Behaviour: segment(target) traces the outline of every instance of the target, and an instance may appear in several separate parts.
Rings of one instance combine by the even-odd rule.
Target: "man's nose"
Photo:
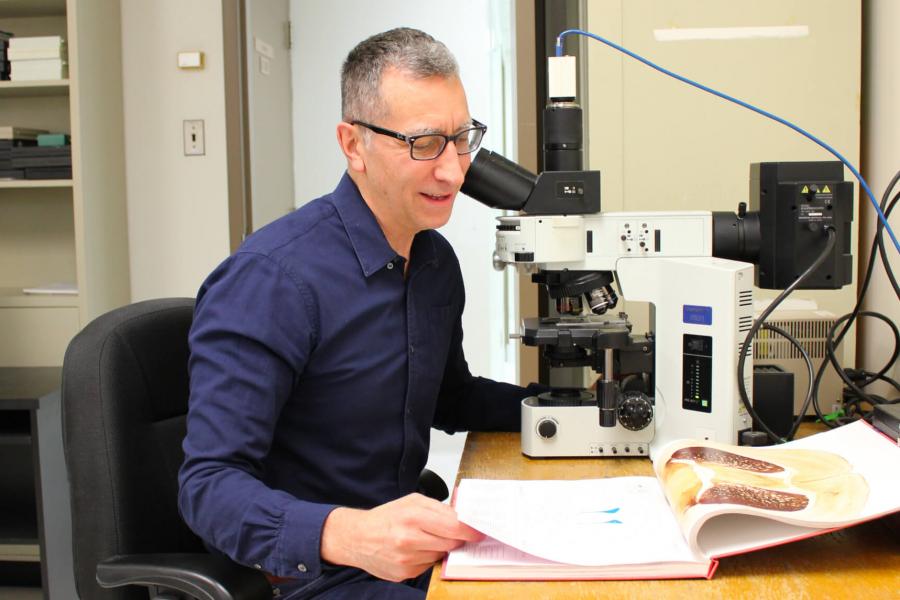
[[[465,170],[463,165],[463,161],[468,159],[468,156],[459,155],[457,152],[455,142],[449,141],[441,154],[435,159],[435,176],[438,180],[450,183],[457,187],[461,187],[465,174]]]

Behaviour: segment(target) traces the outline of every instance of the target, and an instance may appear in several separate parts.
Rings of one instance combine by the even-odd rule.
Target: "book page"
[[[658,454],[654,467],[687,540],[707,556],[717,556],[745,549],[762,547],[803,536],[812,528],[823,529],[841,526],[900,510],[900,478],[896,474],[900,458],[900,448],[862,421],[778,446],[759,448],[739,447],[708,442],[684,441],[673,442]],[[764,524],[758,517],[773,520]]]
[[[448,560],[452,566],[471,566],[486,567],[531,566],[539,564],[548,565],[554,565],[558,563],[530,555],[490,537],[486,538],[476,543],[467,543],[448,555]]]
[[[682,535],[656,479],[649,477],[622,477],[590,480],[515,480],[462,480],[457,491],[455,506],[459,519],[496,540],[526,554],[561,563],[585,566],[704,561],[690,550]]]

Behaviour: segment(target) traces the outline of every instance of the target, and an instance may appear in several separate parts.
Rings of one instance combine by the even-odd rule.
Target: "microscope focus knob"
[[[649,398],[643,393],[636,391],[629,391],[624,394],[618,406],[618,419],[620,424],[627,429],[633,431],[639,431],[649,426],[653,418],[653,406]]]
[[[537,425],[537,431],[540,436],[545,439],[553,438],[557,432],[557,424],[555,420],[547,418],[542,418]]]

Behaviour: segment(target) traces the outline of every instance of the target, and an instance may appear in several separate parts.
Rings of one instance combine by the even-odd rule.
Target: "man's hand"
[[[324,523],[321,544],[321,558],[333,564],[353,566],[364,570],[382,579],[398,582],[419,575],[448,552],[468,541],[479,541],[484,535],[459,521],[453,508],[430,498],[414,493],[369,510],[359,510],[340,507],[331,512]]]

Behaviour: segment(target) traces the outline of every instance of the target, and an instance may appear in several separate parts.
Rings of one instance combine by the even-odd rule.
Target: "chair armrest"
[[[439,475],[428,469],[423,469],[418,480],[417,491],[426,496],[441,501],[446,500],[449,496],[449,491],[447,485]]]
[[[262,572],[233,563],[226,556],[199,554],[136,554],[115,556],[99,563],[97,567],[97,582],[103,587],[108,588],[134,584],[178,591],[203,600],[258,600],[272,598],[272,588]]]

